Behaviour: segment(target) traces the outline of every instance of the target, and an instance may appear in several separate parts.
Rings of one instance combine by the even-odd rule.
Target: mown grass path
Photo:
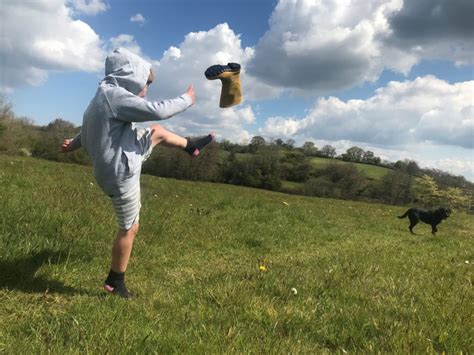
[[[100,287],[108,271],[110,250],[115,230],[113,211],[107,197],[97,188],[90,168],[26,158],[0,156],[0,353],[225,353],[426,352],[473,353],[473,263],[474,217],[458,212],[440,225],[438,236],[432,237],[428,225],[417,226],[417,237],[409,234],[406,220],[396,219],[405,207],[295,196],[227,185],[179,181],[146,176],[142,177],[142,200],[141,225],[127,275],[129,287],[138,294],[131,302],[104,295]]]

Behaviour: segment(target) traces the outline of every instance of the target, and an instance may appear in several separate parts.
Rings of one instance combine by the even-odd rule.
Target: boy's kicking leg
[[[185,150],[189,154],[195,156],[199,155],[201,149],[202,149],[214,139],[213,133],[203,137],[187,138],[182,137],[171,132],[159,125],[154,125],[150,127],[152,131],[151,139],[152,141],[152,148],[158,144],[162,144],[169,147],[179,148]]]

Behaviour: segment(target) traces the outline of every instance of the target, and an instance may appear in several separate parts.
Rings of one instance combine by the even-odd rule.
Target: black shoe
[[[187,153],[194,157],[198,156],[203,148],[213,141],[215,138],[215,133],[211,133],[206,136],[198,137],[186,137],[187,141],[188,141],[187,145],[184,149]]]
[[[225,72],[229,72],[236,73],[240,72],[241,67],[240,64],[236,63],[229,63],[226,65],[213,65],[206,69],[205,74],[206,78],[210,80],[212,80],[217,79],[219,75]]]
[[[119,286],[115,287],[111,286],[107,284],[104,284],[104,288],[107,293],[117,295],[122,298],[129,299],[133,297],[134,296],[130,293],[125,284],[120,284]]]

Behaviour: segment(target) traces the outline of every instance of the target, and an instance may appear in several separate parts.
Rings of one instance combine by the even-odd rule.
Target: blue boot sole
[[[229,63],[226,65],[213,65],[206,69],[205,73],[204,73],[207,79],[211,80],[215,79],[221,74],[225,72],[232,72],[236,73],[240,72],[241,67],[240,64],[236,63]]]

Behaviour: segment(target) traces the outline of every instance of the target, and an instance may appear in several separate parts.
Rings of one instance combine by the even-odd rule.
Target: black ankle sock
[[[109,274],[105,282],[108,285],[113,287],[117,287],[120,285],[125,285],[125,272],[119,273],[112,270],[111,271],[110,269]]]
[[[203,148],[213,140],[213,136],[210,134],[206,136],[196,137],[190,138],[192,137],[186,137],[187,141],[187,145],[184,149],[187,153],[191,155],[195,154],[196,149],[200,150]]]

